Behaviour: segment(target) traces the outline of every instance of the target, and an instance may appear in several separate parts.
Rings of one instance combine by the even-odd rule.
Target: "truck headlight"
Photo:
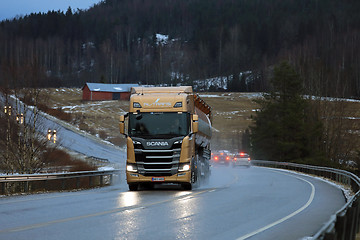
[[[136,165],[132,164],[127,164],[127,168],[126,166],[127,171],[132,172],[137,172],[137,168]]]
[[[178,171],[180,172],[189,171],[190,169],[190,164],[188,163],[184,163],[186,164],[180,164],[179,167]]]

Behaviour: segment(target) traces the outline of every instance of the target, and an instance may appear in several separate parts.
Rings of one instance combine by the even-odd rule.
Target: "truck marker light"
[[[175,141],[174,144],[181,144],[182,142],[182,140],[177,140],[179,141]]]
[[[133,102],[133,107],[136,108],[141,108],[143,107],[139,104],[141,103],[135,102]]]
[[[182,106],[182,102],[176,102],[174,106],[172,107],[177,108],[183,107]]]

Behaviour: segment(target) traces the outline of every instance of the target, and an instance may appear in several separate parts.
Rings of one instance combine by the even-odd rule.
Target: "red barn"
[[[86,83],[82,89],[83,93],[83,95],[82,99],[91,101],[96,100],[129,100],[131,88],[133,87],[137,87],[140,85],[136,84],[112,84],[92,83]]]

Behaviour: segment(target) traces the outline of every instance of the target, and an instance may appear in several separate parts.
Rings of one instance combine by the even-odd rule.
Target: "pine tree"
[[[251,147],[250,142],[250,132],[249,128],[247,128],[242,135],[241,140],[241,147],[242,145],[241,149],[244,151],[249,152]]]
[[[264,98],[258,101],[260,109],[254,118],[255,125],[251,129],[251,140],[254,154],[256,158],[271,160],[283,161],[304,160],[312,157],[318,152],[313,150],[320,148],[309,145],[310,142],[316,145],[321,141],[314,143],[315,133],[319,136],[315,139],[320,139],[322,134],[321,127],[319,120],[309,116],[310,112],[310,106],[306,99],[303,98],[302,91],[302,82],[299,75],[295,71],[288,63],[284,62],[274,68],[273,77],[271,81],[273,89],[270,93],[264,95]]]

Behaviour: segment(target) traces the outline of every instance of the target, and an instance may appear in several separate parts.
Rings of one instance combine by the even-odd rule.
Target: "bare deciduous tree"
[[[40,111],[38,107],[44,100],[44,96],[41,92],[41,89],[35,87],[43,77],[38,70],[35,59],[32,64],[30,63],[19,69],[17,65],[9,64],[5,69],[7,84],[2,86],[2,91],[0,95],[2,112],[0,115],[0,119],[2,127],[0,131],[0,170],[6,173],[32,173],[39,172],[45,166],[43,156],[44,152],[52,148],[49,143],[44,134],[44,130],[42,126],[42,120],[40,116]],[[31,87],[23,89],[18,86],[24,84]]]

